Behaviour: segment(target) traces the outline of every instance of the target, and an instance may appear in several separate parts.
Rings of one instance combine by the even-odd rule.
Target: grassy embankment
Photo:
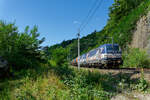
[[[144,79],[131,79],[129,78],[133,75],[128,73],[126,74],[119,73],[115,75],[114,75],[110,73],[105,74],[101,74],[98,70],[93,70],[92,72],[88,70],[84,70],[82,69],[79,71],[75,68],[65,66],[53,67],[47,67],[47,65],[42,65],[44,66],[39,69],[31,69],[26,71],[24,70],[21,72],[15,73],[14,76],[16,78],[12,78],[1,80],[0,85],[0,100],[67,100],[65,99],[74,100],[108,100],[113,96],[118,94],[125,90],[126,91],[137,91],[142,92],[142,91],[146,92],[150,92],[149,86]]]

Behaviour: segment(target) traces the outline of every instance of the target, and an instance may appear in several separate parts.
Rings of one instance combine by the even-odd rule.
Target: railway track
[[[104,68],[100,67],[102,68],[94,67],[81,67],[81,69],[85,69],[89,70],[93,71],[91,70],[96,70],[110,72],[116,72],[114,71],[118,72],[116,71],[127,72],[133,72],[140,73],[142,71],[145,73],[150,74],[150,68],[120,68],[114,67],[116,68],[110,67],[111,68],[108,67]],[[76,67],[78,66],[73,66]]]
[[[96,66],[95,67],[91,67],[87,66],[89,67],[80,67],[83,68],[95,69],[104,70],[125,70],[138,71],[142,71],[140,70],[146,71],[150,71],[150,68],[125,68],[111,67],[102,67],[100,68]],[[78,66],[73,66],[76,67]]]
[[[150,72],[150,68],[98,68],[96,69],[103,70],[115,70],[118,71],[116,70],[125,71],[139,71]]]
[[[130,77],[130,79],[140,78],[141,76],[141,71],[143,71],[144,78],[148,81],[150,82],[150,68],[108,68],[110,69],[106,68],[108,69],[100,68],[91,68],[81,67],[81,69],[86,70],[90,70],[88,71],[92,72],[96,71],[102,73],[102,74],[106,74],[111,73],[112,77],[115,76],[121,75],[119,74],[125,75],[129,77]]]

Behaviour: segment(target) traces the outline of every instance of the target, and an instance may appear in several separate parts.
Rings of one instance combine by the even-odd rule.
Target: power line
[[[98,0],[97,1],[98,3],[94,10],[92,14],[90,14],[92,15],[88,17],[87,22],[83,25],[84,26],[80,28],[80,32],[84,30],[84,29],[89,23],[92,19],[94,15],[100,7],[102,3],[103,0],[100,1],[100,0],[99,1],[99,3]]]
[[[99,0],[96,0],[93,4],[87,15],[81,24],[79,28],[80,30],[81,28],[87,20],[90,15],[93,11],[94,7],[97,3]]]

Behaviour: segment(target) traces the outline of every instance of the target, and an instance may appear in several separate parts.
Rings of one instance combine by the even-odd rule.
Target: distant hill
[[[129,45],[131,44],[132,38],[134,32],[132,31],[136,30],[137,21],[143,16],[147,14],[150,9],[149,10],[150,1],[148,0],[113,0],[115,1],[113,5],[109,8],[109,18],[107,24],[102,30],[97,32],[95,31],[90,34],[86,36],[81,38],[81,54],[82,54],[88,51],[101,45],[101,44],[110,43],[111,43],[111,39],[105,38],[106,37],[112,37],[114,38],[114,42],[117,43],[124,49]],[[71,40],[63,41],[62,43],[54,45],[48,48],[48,51],[51,52],[57,48],[63,47],[64,48],[69,50],[70,52],[68,53],[70,58],[71,59],[77,56],[77,39],[73,39]]]

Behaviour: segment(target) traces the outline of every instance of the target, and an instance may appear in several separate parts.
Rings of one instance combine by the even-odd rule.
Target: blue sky
[[[18,26],[20,31],[24,31],[25,26],[29,25],[31,28],[35,25],[37,25],[40,33],[41,33],[40,37],[45,37],[46,39],[47,40],[43,43],[44,47],[46,45],[51,45],[62,42],[64,40],[73,39],[71,38],[76,38],[76,34],[80,25],[80,24],[85,18],[86,17],[89,10],[92,6],[95,1],[96,0],[0,0],[0,19],[5,21],[8,22],[13,22],[15,21],[17,26]],[[103,0],[102,4],[93,18],[86,27],[81,33],[81,36],[85,36],[89,34],[95,30],[100,30],[106,25],[108,17],[109,10],[107,9],[112,5],[113,1],[114,0]]]

